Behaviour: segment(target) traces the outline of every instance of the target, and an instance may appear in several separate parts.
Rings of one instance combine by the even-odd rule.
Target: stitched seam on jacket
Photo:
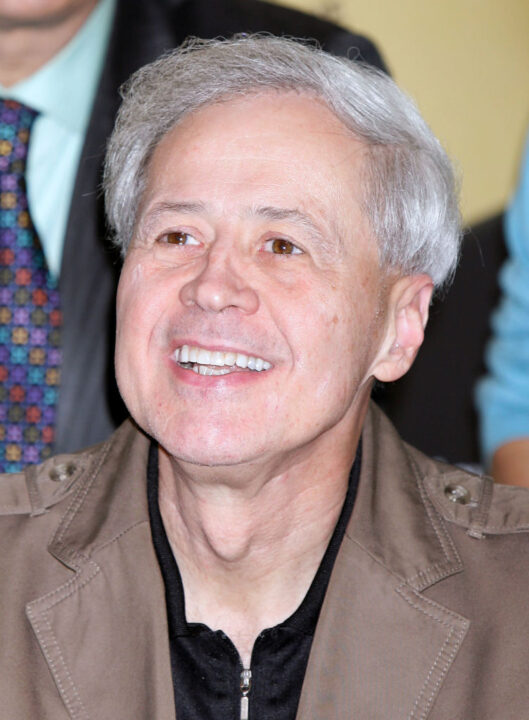
[[[42,631],[40,619],[35,616],[34,609],[41,605],[54,596],[63,593],[68,586],[73,586],[78,578],[73,578],[64,585],[38,599],[35,604],[31,603],[27,606],[27,614],[32,623],[50,666],[57,685],[68,711],[71,716],[80,720],[82,716],[75,711],[75,704],[77,704],[84,716],[85,720],[89,720],[89,716],[80,696],[67,665],[52,627],[48,610],[72,595],[93,579],[99,571],[99,567],[95,563],[91,562],[93,569],[92,573],[65,594],[54,602],[41,614],[45,624],[54,649],[69,685],[69,689],[65,688],[61,678],[60,670],[52,657],[50,644],[46,642],[45,635]]]
[[[62,543],[63,538],[70,526],[73,520],[86,498],[93,485],[95,479],[100,471],[101,467],[107,456],[111,446],[110,439],[103,447],[101,451],[99,460],[88,481],[81,486],[74,496],[64,516],[63,521],[59,526],[60,531],[53,537],[52,542]]]
[[[90,581],[91,581],[100,570],[99,566],[93,560],[87,560],[88,564],[92,566],[92,572],[80,582],[78,581],[78,577],[76,576],[59,587],[34,601],[29,604],[30,607],[37,607],[56,595],[61,595],[63,596],[50,604],[48,609],[53,607],[69,597],[77,590],[81,589]],[[67,593],[63,595],[64,591],[70,587],[71,589]]]
[[[390,568],[377,556],[366,548],[361,542],[354,538],[346,534],[343,538],[347,537],[347,540],[357,547],[373,561],[377,565],[399,582],[399,587],[402,585],[406,585],[406,580],[402,576],[398,574]]]
[[[451,629],[447,637],[443,643],[428,673],[425,681],[410,713],[408,717],[411,720],[416,717],[416,712],[423,696],[432,676],[435,671],[441,657],[445,648],[448,644],[455,630]],[[430,695],[429,702],[430,703],[436,688],[439,686],[439,678],[438,678]],[[424,711],[421,711],[420,719],[425,717]],[[445,670],[446,668],[446,662],[445,664]]]
[[[483,535],[503,535],[524,533],[529,531],[529,524],[517,525],[510,527],[503,524],[498,525],[488,525],[483,528]],[[439,512],[446,521],[458,527],[468,530],[471,526],[468,520],[457,518],[452,514],[447,511],[442,506],[438,506],[437,501],[435,505],[437,512]]]
[[[467,532],[472,538],[481,539],[484,537],[484,528],[486,525],[493,495],[493,482],[492,478],[484,477],[481,484],[481,490],[477,508],[472,512],[470,525]]]
[[[54,646],[58,654],[61,665],[65,673],[70,686],[70,690],[82,712],[87,719],[89,718],[88,714],[81,699],[65,661],[64,657],[53,632],[48,613],[46,613],[44,619]],[[65,689],[63,689],[60,677],[56,670],[54,661],[50,657],[50,663],[54,672],[54,677],[56,677],[58,685],[65,702],[67,709],[72,716],[78,715],[75,711],[74,705],[71,701]],[[43,645],[46,649],[46,644],[43,637]]]
[[[453,574],[454,570],[453,562],[450,562],[448,566],[440,562],[419,571],[414,575],[410,577],[406,580],[409,585],[414,585],[416,580],[420,580],[421,579],[429,585]],[[418,589],[422,589],[421,585]]]
[[[412,584],[409,580],[401,575],[395,572],[390,568],[376,555],[370,551],[360,542],[356,538],[346,535],[348,541],[350,542],[358,548],[364,553],[377,565],[382,568],[394,578],[398,581],[399,585],[396,587],[405,587]],[[435,577],[435,581],[442,579],[453,574],[453,563],[450,568],[441,574]],[[430,569],[443,568],[442,564],[438,564],[417,573],[418,576],[423,572],[428,573]],[[411,586],[412,592],[421,592],[415,587]],[[426,602],[428,602],[428,598],[421,598]],[[417,576],[412,576],[411,580]],[[432,578],[428,581],[431,582]]]
[[[26,489],[31,508],[31,515],[39,514],[45,511],[37,483],[36,476],[36,466],[33,465],[27,468],[25,477],[26,479]]]
[[[436,657],[412,710],[407,720],[425,720],[433,703],[442,681],[448,670],[452,661],[457,653],[462,638],[464,634],[463,630],[456,630],[452,628]],[[431,678],[435,672],[443,655],[446,656],[440,669],[422,711],[419,715],[415,715],[417,709],[424,695]],[[454,633],[460,642],[452,644],[452,649],[446,654],[445,651],[449,647]]]
[[[454,544],[444,525],[443,519],[431,502],[427,494],[416,463],[408,452],[408,456],[414,472],[418,488],[428,517],[441,546],[444,555],[448,562],[453,562],[454,557],[461,566],[461,560]],[[449,554],[449,548],[452,552],[452,555]]]
[[[397,593],[411,606],[434,620],[438,623],[450,629],[453,627],[445,620],[441,619],[419,604],[414,602],[411,598],[404,593],[402,589],[407,587],[407,582],[402,582],[396,589]],[[438,604],[421,594],[421,603],[424,603],[429,606],[438,611],[442,611],[446,615],[452,618],[455,622],[459,623],[463,620],[462,617],[450,610],[444,607],[441,608]],[[413,588],[411,592],[416,592]]]
[[[409,605],[448,629],[449,633],[438,653],[430,669],[407,720],[424,720],[427,716],[442,681],[459,648],[463,637],[466,632],[466,628],[462,628],[458,629],[452,626],[447,622],[437,617],[433,614],[404,594],[402,588],[407,585],[403,583],[395,589],[399,594]],[[415,714],[424,696],[431,679],[439,665],[442,655],[446,655],[445,659],[420,715]],[[442,611],[454,619],[457,623],[461,623],[462,618],[444,607]],[[436,603],[421,595],[421,601],[435,608],[437,607]],[[450,652],[446,653],[445,651],[449,646],[455,633],[458,642],[454,643]],[[468,620],[465,624],[468,626]]]
[[[524,525],[513,528],[506,528],[505,525],[492,525],[484,528],[483,532],[486,534],[492,532],[499,535],[514,534],[522,532],[527,532],[529,529],[529,525]]]
[[[130,531],[143,524],[149,524],[147,519],[143,519],[138,521],[129,527],[120,532],[119,534],[103,543],[103,544],[95,547],[93,552],[96,553],[104,549],[125,535]]]

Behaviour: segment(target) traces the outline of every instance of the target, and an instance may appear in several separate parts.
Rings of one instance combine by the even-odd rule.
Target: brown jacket
[[[299,708],[298,720],[407,720],[523,720],[529,716],[529,490],[502,487],[431,460],[402,443],[384,415],[372,408],[364,428],[362,470],[353,516],[338,555],[316,631]],[[22,474],[0,478],[0,720],[175,720],[163,584],[151,540],[145,489],[148,440],[128,421],[104,444],[75,456],[60,456]]]

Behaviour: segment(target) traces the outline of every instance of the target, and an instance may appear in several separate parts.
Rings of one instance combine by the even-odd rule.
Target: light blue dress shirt
[[[0,87],[0,95],[26,104],[39,112],[31,133],[27,170],[28,199],[31,216],[42,244],[51,273],[58,278],[62,257],[65,232],[74,184],[81,153],[95,95],[103,66],[115,8],[115,0],[100,0],[86,22],[70,42],[46,64],[30,77],[8,88]]]
[[[486,350],[486,362],[489,374],[478,385],[477,400],[480,413],[482,450],[487,464],[496,449],[505,442],[529,436],[529,138],[528,134],[519,185],[505,216],[505,233],[509,256],[502,268],[499,278],[502,291],[502,300],[492,319],[493,336]]]

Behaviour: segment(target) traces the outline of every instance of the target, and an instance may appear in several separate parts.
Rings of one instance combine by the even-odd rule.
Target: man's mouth
[[[195,346],[183,345],[175,350],[173,358],[181,367],[191,370],[197,374],[211,376],[224,375],[235,372],[248,371],[255,371],[259,372],[268,370],[272,367],[271,363],[262,358],[234,352],[213,351]]]

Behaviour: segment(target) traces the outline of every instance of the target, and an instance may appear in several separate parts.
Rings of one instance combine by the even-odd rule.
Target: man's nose
[[[245,275],[243,267],[235,268],[235,264],[229,250],[213,247],[203,259],[203,263],[197,271],[193,278],[183,285],[180,291],[180,298],[183,304],[187,306],[195,305],[206,311],[215,312],[220,312],[228,308],[238,309],[245,314],[251,314],[256,312],[259,306],[259,300],[257,292],[251,287]]]

